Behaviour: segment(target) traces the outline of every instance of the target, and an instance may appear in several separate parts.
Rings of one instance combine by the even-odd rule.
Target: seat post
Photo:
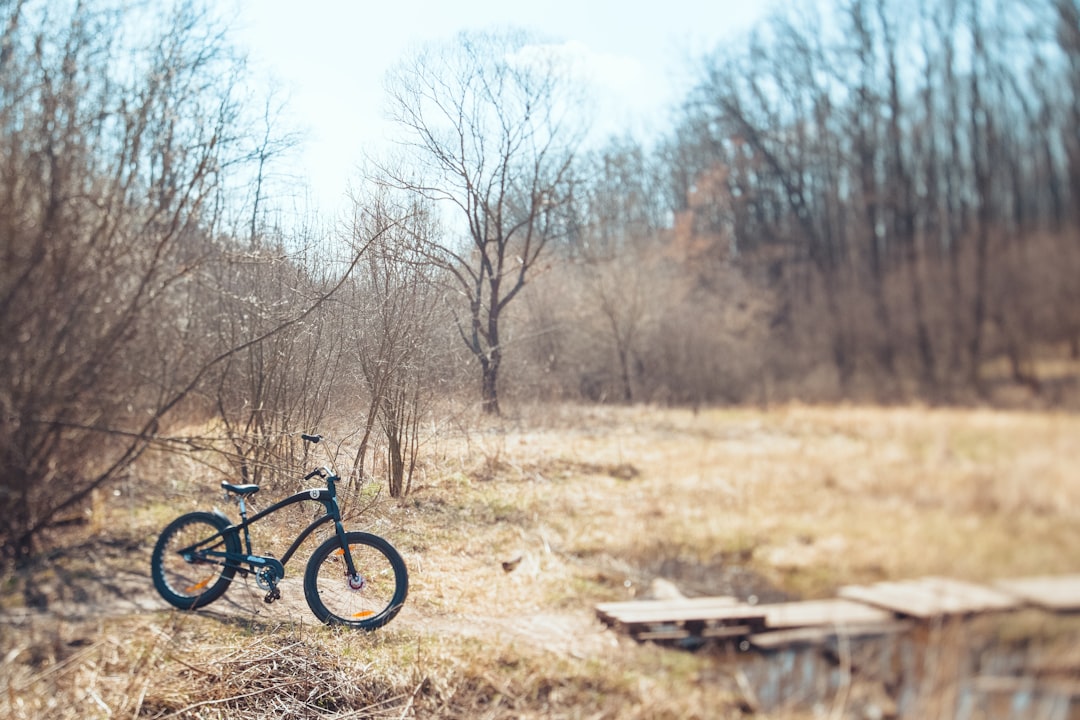
[[[252,551],[252,546],[250,534],[250,530],[247,524],[246,505],[244,495],[240,494],[238,497],[238,502],[241,519],[241,524],[244,530],[244,537],[246,549],[246,552],[250,555]]]

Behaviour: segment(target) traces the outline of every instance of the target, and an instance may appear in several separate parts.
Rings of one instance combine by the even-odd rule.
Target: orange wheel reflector
[[[354,614],[353,615],[354,618],[364,618],[369,617],[375,614],[374,611],[362,611]]]
[[[200,582],[185,589],[185,592],[192,592],[206,588],[209,583],[211,578],[206,578]]]

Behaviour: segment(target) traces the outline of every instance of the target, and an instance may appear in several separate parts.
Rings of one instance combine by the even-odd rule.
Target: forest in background
[[[298,143],[280,124],[280,98],[258,94],[222,23],[199,2],[137,8],[106,2],[54,3],[0,0],[0,500],[0,539],[10,560],[30,554],[44,533],[125,474],[147,449],[214,449],[248,482],[279,482],[303,457],[295,435],[330,417],[352,417],[351,478],[384,483],[394,498],[408,493],[423,438],[456,403],[500,413],[500,402],[568,400],[686,404],[860,401],[1076,406],[1080,319],[1080,4],[1073,0],[833,1],[816,10],[804,3],[777,12],[746,38],[701,58],[697,85],[674,112],[677,123],[660,139],[615,138],[599,148],[585,147],[571,111],[583,91],[556,58],[519,59],[533,39],[527,32],[467,33],[403,59],[387,79],[388,114],[402,130],[402,154],[372,160],[362,171],[347,222],[288,214],[270,192],[275,164]]]
[[[1076,401],[1075,378],[1064,378],[1042,360],[1076,359],[1080,350],[1080,235],[1077,231],[1080,179],[1080,16],[1075,2],[928,2],[913,4],[878,2],[831,2],[819,14],[795,7],[773,17],[742,44],[719,49],[702,62],[701,79],[678,113],[679,124],[653,154],[616,142],[596,159],[584,238],[572,246],[583,268],[557,292],[538,298],[536,314],[588,315],[592,323],[566,323],[540,352],[562,366],[558,388],[594,399],[735,402],[793,399],[940,403],[1005,400],[994,392],[1003,382],[1023,385],[1049,405]]]

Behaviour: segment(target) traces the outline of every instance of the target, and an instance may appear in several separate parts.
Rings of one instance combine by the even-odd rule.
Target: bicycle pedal
[[[265,594],[264,601],[266,604],[270,604],[277,600],[281,598],[281,594],[279,589],[275,588]]]

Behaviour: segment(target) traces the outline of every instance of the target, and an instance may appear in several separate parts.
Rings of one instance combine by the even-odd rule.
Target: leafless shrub
[[[184,374],[197,351],[176,353],[154,343],[182,333],[184,320],[170,313],[183,298],[184,287],[207,254],[214,217],[213,195],[225,169],[239,153],[233,126],[240,108],[228,91],[238,71],[205,16],[192,6],[182,6],[158,23],[146,46],[124,46],[115,28],[136,21],[135,15],[85,2],[72,7],[40,3],[5,4],[0,139],[4,146],[0,187],[0,232],[5,238],[0,273],[0,334],[5,340],[0,356],[0,483],[6,511],[0,525],[5,554],[25,555],[38,533],[137,458],[175,395],[174,379]],[[159,332],[159,322],[173,327]]]
[[[246,482],[281,482],[296,475],[303,451],[298,432],[317,431],[331,404],[331,394],[342,369],[340,326],[329,307],[323,307],[302,323],[293,324],[221,362],[202,388],[214,407],[238,475]],[[235,347],[264,336],[284,324],[301,308],[306,307],[332,285],[316,268],[306,268],[279,245],[229,253],[216,266],[216,285],[206,289],[212,311],[206,326],[215,330],[220,347]]]
[[[435,329],[437,322],[448,324],[442,286],[435,282],[435,270],[425,251],[437,229],[426,202],[395,203],[392,193],[376,189],[372,194],[356,201],[352,243],[371,243],[362,271],[357,276],[346,301],[346,324],[357,385],[365,390],[368,406],[353,466],[353,475],[362,483],[375,428],[382,430],[387,488],[392,498],[408,495],[416,467],[421,436],[420,423],[429,409],[444,374]]]
[[[3,146],[0,171],[0,338],[0,495],[7,510],[0,521],[4,556],[25,557],[52,523],[76,513],[94,490],[127,471],[152,440],[160,439],[169,414],[197,390],[207,389],[214,367],[238,368],[243,356],[253,371],[261,343],[288,330],[294,339],[347,269],[313,281],[278,251],[258,250],[258,277],[238,279],[240,243],[222,230],[243,213],[243,203],[228,194],[251,160],[263,171],[269,134],[249,141],[249,114],[235,92],[243,64],[230,50],[212,13],[196,3],[180,3],[165,14],[159,8],[86,2],[68,4],[20,2],[3,4],[3,34],[0,43],[0,142]],[[264,407],[276,389],[259,388],[246,402]],[[207,321],[215,309],[228,314],[218,327],[236,332],[215,332]],[[326,397],[314,390],[304,396],[312,413]],[[238,421],[225,394],[216,406],[225,410],[234,429]],[[270,427],[257,418],[249,423],[265,436]],[[284,352],[287,343],[260,352]],[[265,293],[253,302],[247,291]]]

